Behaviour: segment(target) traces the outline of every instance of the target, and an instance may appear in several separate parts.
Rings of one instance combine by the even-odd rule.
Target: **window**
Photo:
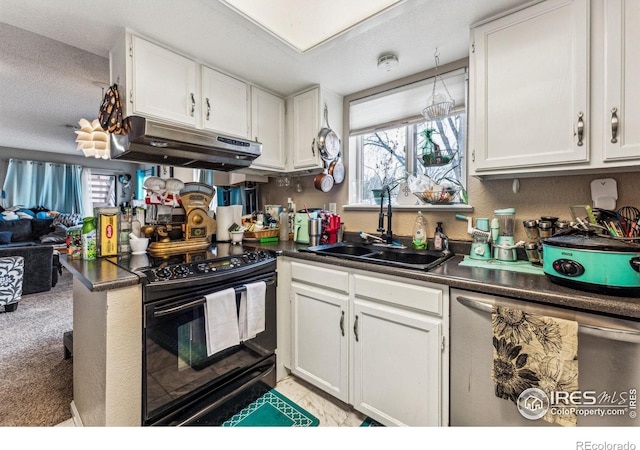
[[[379,204],[380,198],[379,190],[386,184],[393,188],[391,198],[395,198],[399,184],[411,176],[429,180],[438,185],[461,189],[460,193],[453,199],[453,203],[466,203],[466,186],[464,174],[464,126],[467,114],[461,113],[435,121],[426,121],[363,134],[356,137],[356,153],[360,168],[357,178],[360,182],[354,199],[355,203]]]
[[[448,91],[456,104],[448,116],[435,120],[425,120],[420,113],[433,89],[433,76],[403,85],[400,80],[398,87],[367,95],[359,98],[356,93],[349,101],[350,124],[350,178],[357,181],[350,185],[350,205],[371,205],[380,203],[379,189],[386,184],[393,188],[392,201],[397,202],[396,197],[401,182],[407,181],[412,191],[424,187],[426,191],[429,185],[444,186],[447,193],[447,203],[467,205],[465,158],[467,70],[461,61],[461,67],[441,76],[447,80]],[[416,196],[414,204],[421,204]]]
[[[101,174],[92,172],[90,181],[91,191],[91,199],[93,207],[109,207],[116,206],[116,195],[115,191],[116,187],[116,175]]]

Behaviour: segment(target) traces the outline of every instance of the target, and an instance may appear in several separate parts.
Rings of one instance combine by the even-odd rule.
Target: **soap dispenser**
[[[444,235],[442,226],[442,222],[437,222],[436,230],[435,231],[433,240],[434,244],[434,250],[438,251],[442,251],[444,248],[444,240],[445,236]]]
[[[427,246],[426,227],[424,216],[423,216],[421,211],[418,211],[413,230],[413,234],[412,245],[414,249],[424,250]]]

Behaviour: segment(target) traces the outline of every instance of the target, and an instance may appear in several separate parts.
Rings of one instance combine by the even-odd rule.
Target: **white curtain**
[[[82,192],[86,194],[82,196],[82,212],[83,217],[88,217],[93,215],[93,209],[91,181],[91,168],[84,168],[82,172],[81,181],[81,186]]]

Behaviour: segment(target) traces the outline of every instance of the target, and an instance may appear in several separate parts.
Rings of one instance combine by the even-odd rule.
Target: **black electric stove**
[[[159,256],[154,256],[147,253],[141,255],[125,254],[107,258],[112,263],[139,276],[143,284],[144,300],[156,297],[152,292],[160,292],[186,290],[224,283],[232,279],[238,279],[248,276],[254,276],[270,272],[275,272],[276,259],[274,253],[267,251],[253,251],[241,250],[236,254],[218,255],[216,247],[212,246],[204,250],[192,252]]]

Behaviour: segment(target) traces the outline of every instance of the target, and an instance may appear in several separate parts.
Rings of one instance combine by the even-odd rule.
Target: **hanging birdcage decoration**
[[[434,55],[435,61],[435,73],[433,85],[432,94],[427,100],[427,106],[422,111],[422,115],[428,120],[436,120],[448,116],[451,109],[455,104],[455,103],[448,90],[444,81],[440,75],[440,78],[438,73],[439,63],[439,57],[437,47]],[[436,92],[436,85],[439,77],[442,85],[446,94],[442,92]]]

